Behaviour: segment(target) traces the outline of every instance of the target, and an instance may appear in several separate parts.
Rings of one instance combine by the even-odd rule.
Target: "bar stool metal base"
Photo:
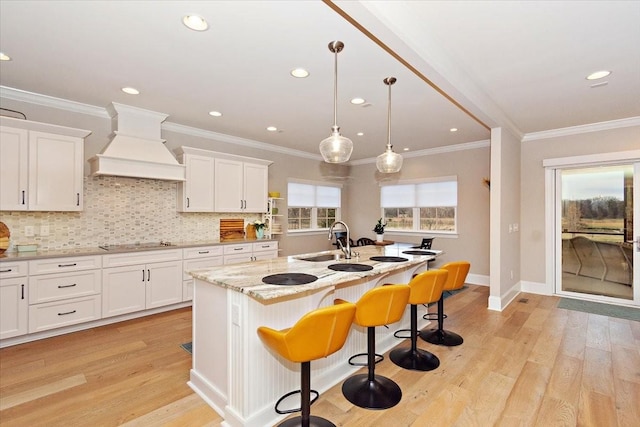
[[[386,409],[397,405],[400,401],[402,396],[402,392],[399,386],[393,381],[383,376],[375,375],[371,381],[368,374],[358,374],[349,378],[343,383],[342,392],[346,399],[356,406],[369,409]]]
[[[307,427],[335,427],[337,426],[328,420],[321,417],[315,416],[310,416],[308,424],[305,425],[301,416],[298,416],[293,418],[287,419],[277,426],[280,427],[298,427],[302,426]]]
[[[420,331],[420,337],[424,340],[430,343],[438,345],[449,346],[457,346],[463,344],[463,338],[459,335],[453,332],[445,330],[437,329],[427,329]]]
[[[440,364],[438,357],[427,351],[419,349],[403,348],[399,348],[391,351],[389,357],[393,363],[405,369],[420,371],[429,371],[438,368]]]

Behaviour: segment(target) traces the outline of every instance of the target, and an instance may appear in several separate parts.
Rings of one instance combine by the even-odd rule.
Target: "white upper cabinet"
[[[178,150],[178,159],[186,168],[186,181],[178,183],[177,201],[178,211],[185,212],[214,212],[214,158],[210,156],[190,153]]]
[[[273,162],[265,160],[205,150],[189,147],[179,147],[176,151],[179,161],[186,166],[186,181],[178,184],[178,210],[184,212],[221,212],[244,213],[263,213],[267,211],[268,173],[268,166]]]
[[[27,210],[28,172],[28,131],[23,129],[12,128],[1,126],[0,132],[0,209],[15,211]]]
[[[84,137],[90,134],[89,131],[2,117],[0,123],[0,160],[1,164],[0,189],[0,210],[61,211],[81,211],[83,206]]]
[[[259,213],[267,212],[268,175],[268,165],[228,159],[221,159],[215,158],[215,212],[236,212]]]

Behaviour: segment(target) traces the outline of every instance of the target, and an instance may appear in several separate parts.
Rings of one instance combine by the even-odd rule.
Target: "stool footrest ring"
[[[348,359],[348,363],[353,366],[368,366],[368,362],[367,361],[363,362],[355,362],[352,360],[358,357],[368,356],[368,353],[359,353],[352,356]],[[376,353],[375,356],[375,364],[376,364],[384,360],[384,356]]]
[[[286,410],[279,410],[279,406],[283,400],[295,394],[301,394],[302,390],[297,390],[287,393],[279,398],[275,405],[275,412],[279,414],[288,414],[302,411],[302,408],[297,408]],[[315,396],[310,400],[310,406],[319,398],[319,393],[315,390],[310,390],[310,393]]]
[[[394,332],[394,337],[401,339],[411,339],[411,329],[400,329]],[[402,333],[407,333],[407,335],[401,335],[399,334],[404,334]]]
[[[428,320],[438,320],[438,313],[427,313],[423,315],[423,319]],[[446,313],[445,315],[443,315],[442,319],[446,319],[447,317]]]

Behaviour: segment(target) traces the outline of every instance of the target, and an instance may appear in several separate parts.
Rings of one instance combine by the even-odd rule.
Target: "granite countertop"
[[[218,266],[212,269],[196,270],[189,272],[194,278],[243,293],[261,302],[266,303],[316,290],[380,275],[386,273],[411,267],[434,259],[442,251],[432,251],[435,255],[409,255],[401,253],[412,248],[412,244],[397,243],[389,246],[366,246],[352,248],[359,253],[359,257],[354,257],[350,260],[341,259],[340,261],[333,260],[318,262],[304,261],[299,258],[325,254],[343,254],[337,250],[298,255],[254,262],[248,267],[246,263],[223,266]],[[317,276],[317,280],[311,283],[300,285],[272,285],[263,283],[262,278],[270,275],[283,273],[302,273]],[[372,270],[357,272],[344,272],[329,270],[328,266],[337,263],[351,263],[364,264],[373,266]],[[370,260],[371,256],[393,256],[407,258],[405,262],[382,262]]]
[[[29,252],[5,252],[0,255],[0,264],[4,261],[16,261],[42,259],[64,257],[98,255],[104,255],[128,252],[134,252],[178,249],[196,247],[237,244],[276,241],[276,239],[235,239],[220,241],[220,240],[189,242],[172,242],[170,246],[142,247],[134,247],[125,249],[105,250],[98,247],[92,247],[48,250]]]

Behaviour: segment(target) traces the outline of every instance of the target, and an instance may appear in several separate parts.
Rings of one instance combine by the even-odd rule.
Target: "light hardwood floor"
[[[449,316],[444,326],[460,333],[466,341],[461,346],[449,348],[435,346],[419,341],[419,346],[436,354],[442,365],[436,370],[424,373],[402,370],[386,359],[376,367],[377,373],[393,378],[403,389],[402,403],[386,411],[373,411],[354,407],[341,395],[341,384],[324,393],[312,407],[312,414],[326,417],[339,426],[540,426],[640,426],[640,323],[556,308],[558,298],[523,294],[502,313],[487,310],[488,288],[470,285],[468,289],[446,300],[445,309]],[[218,426],[222,419],[186,386],[191,356],[178,346],[191,339],[190,308],[170,312],[0,350],[0,426]]]

